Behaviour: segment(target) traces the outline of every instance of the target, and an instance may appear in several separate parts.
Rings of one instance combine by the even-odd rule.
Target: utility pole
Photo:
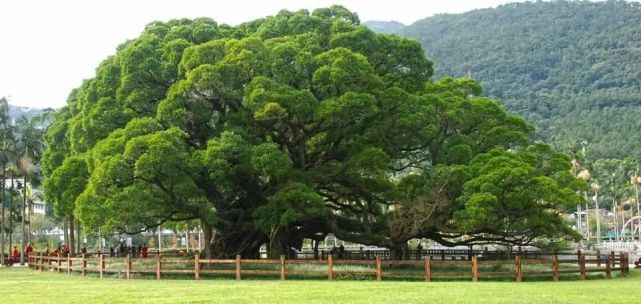
[[[631,182],[634,186],[635,190],[635,199],[637,207],[637,216],[641,217],[641,209],[639,199],[639,194],[638,185],[641,184],[641,177],[638,176],[638,171],[635,171],[635,175],[631,178]],[[641,241],[641,218],[636,219],[638,223],[637,225],[639,236],[638,240]]]
[[[591,237],[591,233],[589,223],[589,202],[587,194],[587,191],[584,190],[585,208],[586,215],[585,219],[587,234],[587,240],[589,241]],[[582,179],[583,180],[587,183],[591,176],[588,170],[584,169],[578,174],[578,178]]]
[[[23,195],[22,216],[21,222],[22,226],[22,232],[20,258],[20,265],[24,265],[25,263],[25,250],[26,246],[25,242],[26,240],[25,235],[26,237],[25,226],[26,202],[26,196],[27,198],[26,189],[26,184],[24,184],[23,186],[22,184],[23,190]]]
[[[596,210],[595,209],[596,215],[597,235],[597,244],[600,244],[601,239],[600,220],[600,212],[598,203],[599,195],[598,190],[599,192],[600,186],[596,183],[592,183],[591,186],[592,190],[596,193],[594,197]]]
[[[13,220],[12,216],[13,206],[13,196],[14,184],[13,173],[12,171],[11,185],[9,193],[9,250],[11,250],[11,246],[13,245],[13,238],[12,240],[13,234]]]
[[[614,216],[614,221],[615,239],[617,242],[620,241],[620,235],[618,227],[618,213],[619,209],[616,203],[615,181],[616,173],[617,172],[613,172],[612,175],[611,180],[612,200],[612,209]]]
[[[581,208],[581,204],[577,204],[577,230],[582,236],[583,234],[582,223]],[[578,168],[579,170],[579,164],[575,157],[572,161],[572,171],[574,176],[577,177],[579,176]],[[580,190],[577,190],[577,195],[580,195]],[[581,245],[582,244],[582,240],[581,239],[580,244]]]

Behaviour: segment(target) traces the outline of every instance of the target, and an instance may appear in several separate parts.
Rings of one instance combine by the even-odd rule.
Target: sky
[[[259,0],[229,0],[225,1],[209,0],[100,0],[8,0],[0,2],[0,97],[8,97],[11,105],[41,108],[49,107],[58,108],[65,104],[68,94],[82,83],[83,79],[92,78],[99,63],[107,57],[114,54],[117,46],[126,40],[137,37],[148,23],[158,20],[163,21],[178,18],[210,17],[219,23],[234,25],[266,16],[275,14],[282,9],[293,10],[327,7],[336,4],[342,5],[358,14],[361,21],[379,20],[384,21],[394,20],[407,24],[432,15],[444,13],[460,13],[474,9],[492,7],[515,1],[503,0],[395,0],[391,1],[357,0],[279,0],[275,1]]]

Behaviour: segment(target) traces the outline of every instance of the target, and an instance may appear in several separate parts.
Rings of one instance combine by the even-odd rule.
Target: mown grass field
[[[175,303],[384,303],[590,303],[641,303],[641,270],[630,269],[630,277],[581,281],[547,282],[429,282],[324,281],[320,280],[309,281],[247,280],[240,281],[226,280],[160,280],[127,280],[112,278],[104,279],[35,271],[25,268],[0,268],[0,303]]]

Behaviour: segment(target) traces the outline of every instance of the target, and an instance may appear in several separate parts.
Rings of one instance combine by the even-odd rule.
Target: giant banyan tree
[[[495,243],[520,245],[576,237],[560,214],[582,201],[575,191],[585,186],[571,175],[569,158],[544,144],[528,141],[534,129],[519,117],[507,114],[497,102],[482,96],[480,87],[471,78],[432,80],[432,65],[417,42],[392,35],[377,34],[360,25],[357,15],[339,6],[314,10],[282,13],[236,26],[220,25],[208,18],[150,23],[138,38],[127,41],[97,67],[96,75],[71,93],[67,105],[58,111],[46,137],[48,147],[42,161],[47,198],[60,216],[77,220],[86,231],[143,232],[168,222],[196,221],[205,231],[204,257],[258,256],[260,246],[266,245],[270,256],[279,256],[287,247],[300,247],[304,238],[318,240],[331,233],[344,240],[391,248],[397,256],[410,238],[428,238],[446,245]]]

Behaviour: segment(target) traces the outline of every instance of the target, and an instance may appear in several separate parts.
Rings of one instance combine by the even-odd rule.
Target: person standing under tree
[[[14,246],[14,248],[12,253],[12,257],[14,264],[17,261],[20,255],[19,250],[18,252],[17,246]]]
[[[148,252],[148,246],[147,248],[146,244],[144,244],[141,250],[142,254],[143,259],[144,258],[147,258]]]
[[[25,250],[25,256],[28,257],[32,254],[33,250],[33,249],[30,243],[29,242]]]

